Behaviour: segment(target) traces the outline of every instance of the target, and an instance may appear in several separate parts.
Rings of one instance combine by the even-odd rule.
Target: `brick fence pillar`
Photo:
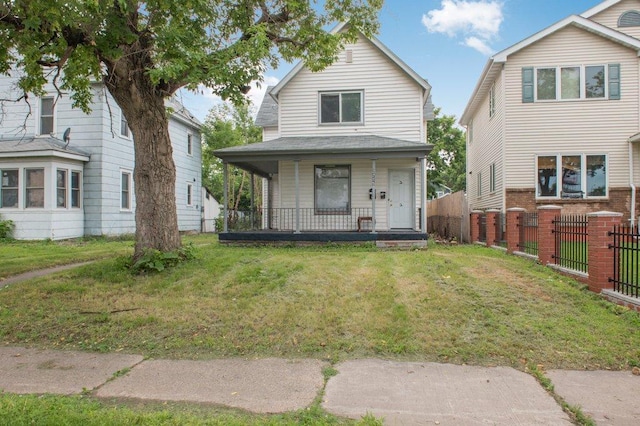
[[[506,216],[506,230],[507,252],[512,253],[516,251],[520,251],[520,224],[521,216],[526,210],[522,208],[511,208],[507,210]]]
[[[470,217],[470,239],[471,243],[475,243],[479,240],[480,232],[480,216],[485,213],[476,210],[471,212]]]
[[[612,243],[612,237],[607,234],[613,230],[614,226],[621,225],[623,214],[619,213],[602,211],[588,214],[588,285],[590,290],[599,294],[604,289],[613,288],[612,283],[609,283],[609,278],[613,277],[614,273],[614,265],[612,252],[609,248],[609,244]]]
[[[497,236],[496,227],[499,222],[499,218],[500,210],[492,209],[486,210],[486,246],[490,247],[498,244],[497,240]]]
[[[553,221],[555,217],[561,214],[562,207],[558,206],[549,205],[538,207],[538,256],[539,262],[543,265],[551,264],[555,263],[553,256],[555,253],[555,237],[553,231],[554,228]]]

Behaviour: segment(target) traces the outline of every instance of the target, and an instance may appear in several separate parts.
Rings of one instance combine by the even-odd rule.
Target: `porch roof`
[[[322,136],[300,137],[284,137],[265,142],[227,148],[214,151],[215,155],[225,161],[241,168],[265,177],[278,172],[278,161],[287,160],[295,160],[330,159],[334,160],[347,159],[420,158],[426,157],[432,149],[433,145],[422,143],[372,135],[354,135],[352,136]]]
[[[50,136],[40,136],[36,137],[32,136],[30,137],[20,137],[16,138],[0,139],[0,158],[15,158],[38,157],[56,157],[81,161],[86,162],[90,161],[90,155],[77,148],[68,146],[69,144],[54,137]]]

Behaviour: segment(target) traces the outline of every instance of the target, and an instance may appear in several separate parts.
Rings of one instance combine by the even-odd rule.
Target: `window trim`
[[[187,155],[189,156],[193,156],[193,134],[191,133],[187,133]]]
[[[193,185],[191,182],[187,182],[186,201],[186,206],[189,207],[193,206]]]
[[[75,209],[81,209],[83,204],[82,199],[83,194],[83,190],[82,171],[78,170],[71,170],[70,177],[69,191],[70,195],[70,208]],[[74,173],[78,175],[78,188],[73,188],[73,177]],[[77,200],[78,198],[78,205],[74,205],[74,191],[76,191],[78,195]]]
[[[601,152],[591,153],[575,153],[569,152],[567,153],[559,153],[537,154],[535,157],[535,166],[534,168],[535,176],[534,180],[535,200],[568,200],[572,201],[589,200],[605,200],[609,198],[609,155]],[[581,170],[580,171],[580,186],[582,195],[578,197],[563,196],[561,177],[561,173],[558,172],[558,167],[562,167],[562,161],[563,157],[580,157]],[[587,173],[588,157],[595,157],[598,156],[603,156],[605,160],[604,162],[605,172],[605,195],[600,196],[592,195],[588,195],[587,186]],[[555,195],[549,196],[543,196],[539,195],[538,185],[539,161],[539,157],[555,157],[556,167],[556,186]]]
[[[364,107],[365,101],[363,88],[358,90],[349,90],[327,91],[322,91],[318,92],[318,126],[360,126],[364,125]],[[343,121],[342,110],[342,94],[359,94],[360,98],[360,121]],[[339,99],[338,108],[339,106],[338,115],[339,121],[335,122],[322,122],[322,96],[329,95],[333,96],[338,95]]]
[[[604,63],[595,63],[593,64],[575,64],[567,65],[539,66],[533,67],[533,102],[540,103],[560,102],[583,101],[597,101],[610,100],[609,79],[609,70],[610,64]],[[587,97],[586,88],[586,69],[592,67],[602,67],[604,71],[604,93],[602,97]],[[562,69],[579,68],[580,72],[579,77],[579,97],[575,98],[562,98]],[[555,97],[552,99],[539,99],[538,91],[538,70],[551,69],[555,70]]]
[[[70,175],[68,169],[60,168],[56,168],[55,179],[55,207],[58,209],[67,209],[70,203],[69,197]],[[58,184],[58,173],[64,172],[64,177],[63,182],[65,186],[61,188]],[[58,193],[60,190],[64,190],[63,205],[60,205],[59,201],[59,197]]]
[[[56,122],[55,118],[56,114],[55,108],[56,104],[54,96],[43,96],[40,97],[38,117],[38,129],[39,135],[47,135],[52,134],[56,132]],[[43,104],[42,104],[44,100],[51,100],[52,103],[51,108],[51,115],[43,115]],[[43,119],[50,118],[51,120],[51,132],[47,133],[43,133]]]
[[[128,212],[132,211],[132,200],[133,178],[132,171],[127,169],[120,169],[120,186],[119,190],[120,200],[119,202],[120,206],[120,211],[124,212]],[[123,185],[125,175],[128,187],[126,192],[127,196],[127,207],[123,206],[123,196],[125,192]]]
[[[20,168],[5,168],[0,170],[0,209],[20,209],[20,177],[21,173],[20,172]],[[15,171],[17,179],[17,186],[13,187],[5,186],[2,181],[3,178],[2,173],[11,171]],[[11,206],[5,207],[2,202],[3,198],[3,191],[10,190],[15,191],[16,201],[16,206]]]
[[[496,192],[496,163],[494,162],[494,163],[490,164],[489,175],[489,193],[491,194]]]
[[[46,194],[45,190],[46,184],[46,176],[44,167],[24,167],[24,205],[25,209],[40,209],[45,207],[46,201]],[[27,176],[29,171],[37,171],[41,169],[43,176],[43,186],[28,186],[28,181]],[[30,190],[37,190],[42,189],[42,206],[36,206],[30,205],[28,195]]]
[[[322,216],[333,215],[351,215],[352,203],[351,197],[352,193],[352,171],[351,164],[317,164],[313,166],[314,186],[313,190],[314,202],[314,215]],[[345,168],[348,170],[347,197],[348,199],[346,209],[326,209],[318,207],[318,203],[317,184],[318,180],[317,175],[317,169],[320,168],[324,169],[333,168]]]
[[[120,132],[119,130],[120,137],[127,139],[131,139],[131,131],[126,118],[121,109],[120,111]],[[123,132],[123,125],[124,123],[124,128],[125,132]]]

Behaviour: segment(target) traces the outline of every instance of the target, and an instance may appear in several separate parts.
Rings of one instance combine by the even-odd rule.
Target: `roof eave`
[[[84,162],[90,162],[90,156],[66,151],[60,151],[51,149],[53,150],[22,151],[4,152],[0,152],[0,158],[20,158],[49,157],[62,158],[72,160]]]

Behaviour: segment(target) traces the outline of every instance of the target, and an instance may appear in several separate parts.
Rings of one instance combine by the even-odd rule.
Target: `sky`
[[[441,108],[441,114],[450,115],[460,118],[487,61],[492,55],[540,31],[572,14],[581,14],[603,0],[386,0],[379,15],[380,29],[377,38],[417,73],[428,80],[432,87],[432,99],[435,106]],[[284,62],[276,69],[268,69],[261,84],[254,83],[248,95],[258,108],[263,97],[266,86],[276,84],[296,65]],[[208,93],[196,95],[182,91],[182,102],[200,121],[204,121],[208,112],[220,99]]]

